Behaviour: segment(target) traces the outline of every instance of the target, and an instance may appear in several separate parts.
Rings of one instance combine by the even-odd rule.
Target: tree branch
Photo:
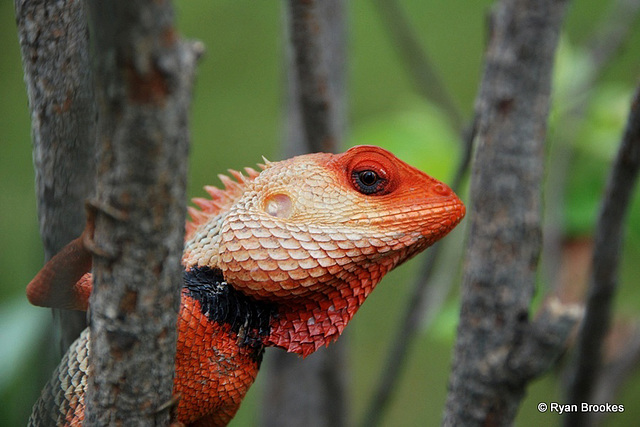
[[[99,150],[97,201],[94,205],[95,215],[94,258],[94,288],[91,298],[91,362],[85,415],[86,425],[169,425],[169,410],[161,410],[171,400],[176,342],[176,321],[182,281],[181,258],[183,246],[188,140],[187,118],[196,59],[201,48],[181,41],[174,27],[174,13],[169,1],[151,2],[147,1],[111,2],[93,0],[89,2],[90,23],[94,45],[99,119],[98,138]]]
[[[408,70],[418,90],[425,98],[430,100],[442,109],[451,122],[452,127],[462,134],[465,125],[465,121],[461,112],[455,103],[439,75],[425,51],[420,45],[403,10],[396,0],[375,0],[373,3],[377,8],[401,58],[407,65]]]
[[[569,389],[569,404],[587,402],[591,400],[596,382],[601,369],[602,359],[602,343],[611,322],[612,300],[617,289],[617,274],[625,219],[636,182],[640,165],[640,87],[634,96],[625,131],[618,154],[611,172],[596,229],[592,271],[589,283],[585,318],[580,331],[577,348],[576,367]],[[576,425],[587,421],[586,413],[573,413],[565,417],[565,425]]]
[[[592,36],[585,44],[589,61],[584,77],[570,85],[568,93],[564,94],[558,122],[563,124],[556,127],[553,138],[555,142],[551,145],[547,156],[549,160],[546,181],[551,185],[546,185],[544,193],[545,219],[542,267],[545,272],[545,282],[556,283],[554,292],[560,296],[567,293],[562,282],[558,276],[560,272],[570,270],[567,266],[560,267],[565,236],[562,227],[562,211],[564,206],[567,177],[571,168],[571,163],[575,149],[575,139],[585,119],[585,112],[591,100],[591,95],[595,86],[599,82],[613,59],[619,54],[633,27],[633,23],[637,21],[640,8],[640,0],[617,0],[611,4],[611,11],[603,16]],[[582,291],[586,284],[571,282],[570,287],[581,291],[568,293],[582,297]]]
[[[596,32],[592,37],[588,44],[594,71],[591,78],[593,81],[591,85],[595,82],[614,56],[619,52],[620,48],[628,39],[629,34],[638,18],[638,13],[640,9],[640,1],[636,0],[618,0],[613,3],[609,14],[600,25]]]
[[[303,1],[299,0],[286,1],[287,54],[287,131],[285,147],[286,157],[315,151],[336,152],[342,143],[346,119],[346,28],[346,2],[342,0]],[[346,374],[348,344],[344,335],[338,342],[319,350],[304,360],[296,355],[278,351],[268,351],[265,363],[265,389],[263,395],[261,425],[282,427],[304,425],[308,427],[342,426],[347,424],[348,407],[346,393],[348,378]]]
[[[49,259],[71,240],[79,236],[85,224],[84,202],[93,191],[95,184],[95,144],[96,112],[89,56],[89,42],[84,1],[66,1],[55,2],[16,0],[15,7],[22,59],[31,115],[34,166],[36,174],[36,188],[40,229],[45,251],[45,260]],[[54,317],[60,321],[61,336],[60,345],[62,354],[86,326],[86,313],[54,310]]]
[[[551,85],[551,72],[566,2],[555,0],[504,0],[497,5],[493,18],[484,74],[476,106],[478,122],[477,149],[472,171],[470,211],[470,233],[463,281],[461,315],[443,425],[511,425],[528,381],[548,367],[561,351],[567,322],[576,321],[571,309],[561,306],[557,316],[541,316],[532,323],[529,319],[529,307],[533,293],[541,240],[540,214],[543,155]],[[536,351],[537,360],[521,357],[535,348],[540,349],[544,343],[544,351]]]
[[[312,1],[288,0],[286,4],[289,43],[287,44],[289,65],[288,72],[289,108],[287,154],[294,155],[310,152],[336,152],[341,145],[345,127],[346,107],[345,99],[346,73],[346,32],[345,28],[346,6],[344,0]]]

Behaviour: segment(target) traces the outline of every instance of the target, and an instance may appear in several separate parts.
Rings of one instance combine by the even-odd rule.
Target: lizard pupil
[[[352,179],[355,189],[364,194],[367,195],[379,193],[384,187],[385,180],[376,172],[372,170],[366,169],[367,170],[355,171],[352,174]]]
[[[378,177],[376,173],[370,170],[366,170],[359,173],[359,175],[360,181],[367,186],[371,186],[375,185],[378,179]]]

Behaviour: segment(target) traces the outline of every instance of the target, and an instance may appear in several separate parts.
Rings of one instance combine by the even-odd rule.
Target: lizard
[[[219,175],[224,188],[204,187],[211,198],[195,198],[188,210],[192,220],[187,220],[182,264],[184,269],[175,364],[174,396],[178,396],[172,419],[181,424],[199,426],[224,426],[233,418],[243,398],[256,377],[265,347],[277,347],[306,357],[336,339],[384,275],[449,233],[465,216],[465,206],[448,186],[376,146],[360,145],[340,154],[314,153],[257,165],[261,171],[245,167],[245,173],[230,170],[231,177]],[[49,261],[27,287],[28,300],[36,305],[87,311],[92,285],[90,239],[86,230],[81,237],[73,241]],[[90,369],[88,360],[90,333],[88,327],[70,348],[34,406],[29,425],[81,425],[84,418],[84,395]]]

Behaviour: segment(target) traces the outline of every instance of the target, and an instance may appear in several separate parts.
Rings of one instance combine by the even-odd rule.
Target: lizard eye
[[[355,189],[360,192],[366,195],[379,194],[383,192],[387,185],[388,181],[378,173],[376,171],[369,169],[357,170],[352,172],[352,181]]]

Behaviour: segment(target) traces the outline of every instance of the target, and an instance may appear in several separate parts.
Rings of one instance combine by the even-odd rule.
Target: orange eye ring
[[[397,188],[400,183],[398,182],[399,167],[402,163],[387,151],[381,148],[374,146],[361,145],[352,148],[343,154],[335,155],[328,165],[335,168],[339,171],[349,185],[356,191],[364,195],[371,196],[379,196],[391,193]]]

